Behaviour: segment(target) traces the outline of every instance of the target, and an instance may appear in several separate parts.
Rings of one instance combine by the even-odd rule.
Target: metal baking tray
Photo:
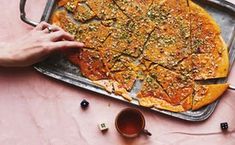
[[[55,54],[46,60],[42,62],[35,65],[34,68],[41,73],[51,77],[73,85],[107,96],[116,99],[126,102],[128,102],[120,96],[114,95],[116,94],[111,94],[102,89],[95,85],[88,79],[82,76],[78,68],[69,63],[63,56],[63,54]],[[232,4],[226,1],[216,0],[197,0],[196,3],[200,5],[204,8],[215,18],[216,22],[220,25],[222,32],[222,36],[227,44],[229,48],[230,62],[230,70],[235,58],[235,5]],[[219,100],[218,100],[213,103],[204,107],[199,110],[195,111],[189,111],[180,113],[176,113],[168,111],[151,108],[147,108],[147,109],[174,117],[189,121],[202,121],[207,119],[213,112],[218,104]],[[48,0],[41,18],[41,21],[48,21],[53,11],[57,9],[57,0]],[[27,18],[25,12],[24,7],[25,9],[26,0],[21,0],[20,3],[21,19],[25,22],[35,27],[38,23]],[[227,78],[222,79],[218,79],[215,83],[219,83],[226,82]],[[131,104],[138,105],[137,99],[133,98]],[[231,84],[230,89],[235,89]]]

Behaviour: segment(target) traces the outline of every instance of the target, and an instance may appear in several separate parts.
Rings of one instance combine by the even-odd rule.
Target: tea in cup
[[[115,125],[118,132],[122,135],[126,137],[135,137],[141,134],[142,133],[146,134],[151,136],[151,133],[146,130],[145,129],[145,120],[143,115],[139,110],[131,108],[127,108],[123,110],[117,115],[115,122]]]

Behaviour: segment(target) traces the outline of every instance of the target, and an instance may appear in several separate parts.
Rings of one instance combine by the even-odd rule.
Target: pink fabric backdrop
[[[146,127],[153,135],[150,137],[143,136],[133,139],[126,139],[120,136],[117,132],[114,125],[114,118],[120,110],[126,107],[134,107],[125,103],[78,88],[47,77],[37,72],[32,68],[0,68],[0,145],[95,145],[102,145],[106,144],[119,145],[195,145],[235,145],[235,112],[235,92],[228,90],[222,99],[212,116],[207,120],[203,122],[198,122],[192,123],[180,120],[150,111],[142,110],[146,119]],[[0,42],[10,41],[26,33],[32,28],[20,20],[19,15],[19,0],[2,0],[0,7],[1,11],[0,16]],[[27,7],[28,16],[38,21],[45,4],[45,0],[28,0]],[[107,122],[109,129],[105,134],[101,133],[96,125],[101,122]],[[84,98],[90,101],[90,107],[85,112],[80,108],[80,101]],[[222,122],[229,122],[229,131],[226,133],[222,133],[219,125]],[[234,67],[229,78],[229,83],[235,83],[235,67]]]

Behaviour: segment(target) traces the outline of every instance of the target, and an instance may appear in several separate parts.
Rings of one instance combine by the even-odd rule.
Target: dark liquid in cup
[[[117,123],[118,127],[122,133],[130,135],[134,134],[139,133],[143,126],[143,119],[139,113],[131,110],[129,110],[125,112],[122,112],[118,118]]]

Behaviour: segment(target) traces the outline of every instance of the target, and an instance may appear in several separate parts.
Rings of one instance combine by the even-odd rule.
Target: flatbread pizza
[[[61,0],[57,3],[61,10],[54,12],[51,18],[51,23],[59,26],[75,36],[76,40],[84,43],[85,47],[79,50],[71,51],[66,54],[67,59],[74,65],[80,68],[81,74],[99,87],[111,93],[121,96],[128,101],[132,101],[133,98],[137,99],[141,106],[166,110],[174,112],[182,112],[190,110],[197,110],[215,101],[225,92],[228,87],[228,83],[220,84],[214,84],[215,81],[209,81],[227,77],[229,66],[229,59],[227,47],[221,35],[221,31],[219,26],[209,13],[200,6],[189,0],[104,0]],[[134,97],[132,91],[136,81],[141,84]]]

